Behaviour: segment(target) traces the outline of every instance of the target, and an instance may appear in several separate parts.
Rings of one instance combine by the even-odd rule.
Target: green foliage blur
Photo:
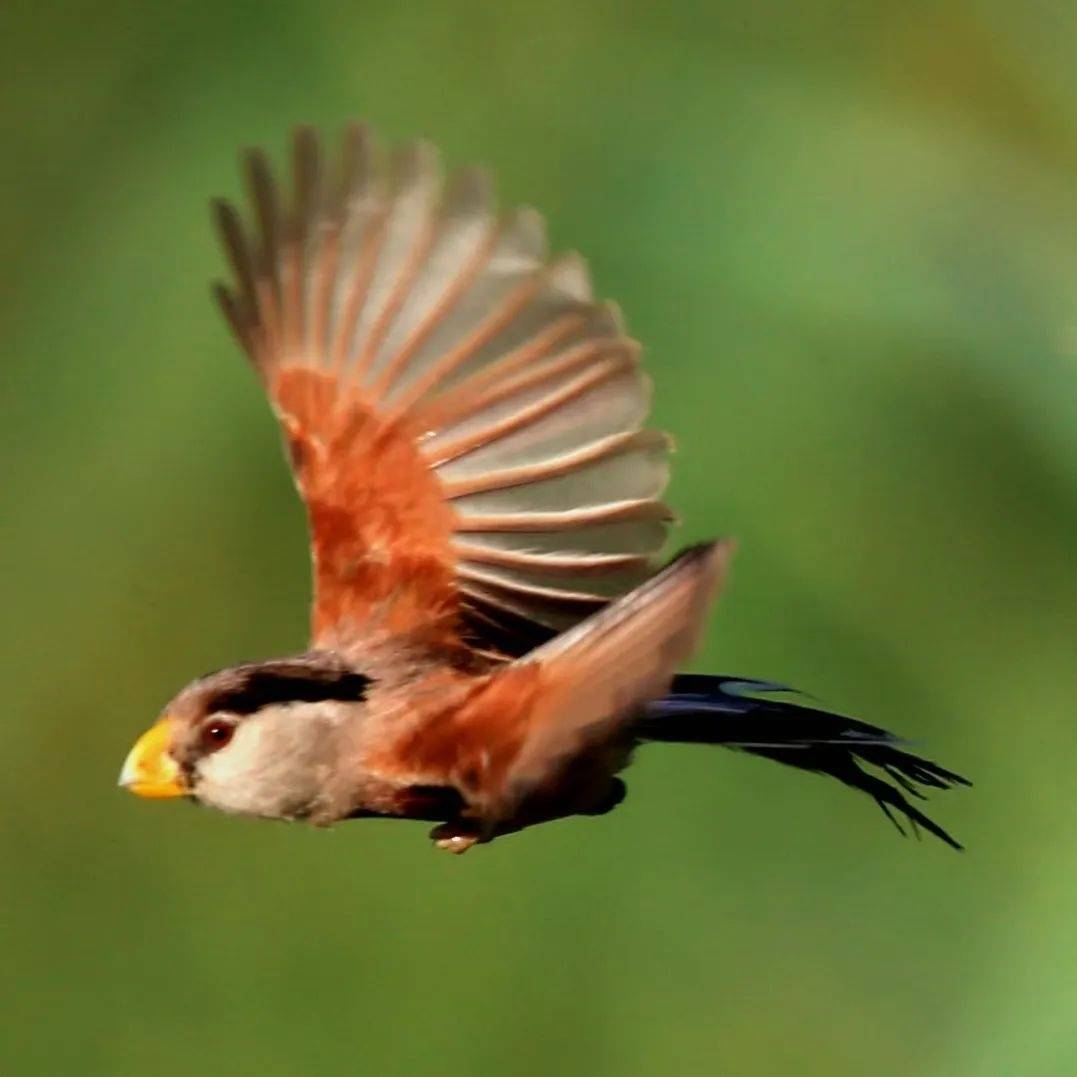
[[[1061,1075],[1077,1072],[1077,720],[1077,8],[1068,2],[665,3],[111,2],[7,0],[0,8],[0,429],[3,433],[0,901],[0,1073],[16,1075],[691,1075]],[[454,858],[430,850],[422,824],[362,821],[325,832],[225,818],[179,804],[135,801],[113,785],[128,744],[179,686],[206,669],[303,647],[308,583],[304,527],[265,404],[207,296],[223,265],[206,214],[210,196],[239,194],[236,150],[260,142],[279,149],[298,120],[333,128],[366,117],[388,137],[429,136],[452,165],[483,161],[499,174],[504,201],[542,207],[557,247],[584,251],[601,294],[620,300],[656,381],[656,417],[680,443],[672,500],[684,519],[677,541],[735,533],[743,546],[698,667],[778,679],[904,734],[978,785],[933,798],[930,809],[970,850],[900,840],[871,803],[832,783],[722,751],[656,746],[636,760],[625,805],[607,818],[556,823]]]

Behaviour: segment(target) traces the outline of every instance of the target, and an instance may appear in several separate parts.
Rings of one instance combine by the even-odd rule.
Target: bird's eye
[[[215,719],[206,725],[202,731],[201,738],[203,746],[207,751],[215,751],[227,745],[232,738],[234,731],[233,723],[219,719]]]

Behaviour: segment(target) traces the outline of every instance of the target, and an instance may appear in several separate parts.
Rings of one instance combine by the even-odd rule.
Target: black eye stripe
[[[297,702],[316,702],[329,701],[356,702],[364,698],[371,679],[359,673],[340,671],[282,672],[277,669],[249,670],[241,684],[218,692],[207,700],[207,713],[226,712],[238,715],[249,715],[269,705]]]

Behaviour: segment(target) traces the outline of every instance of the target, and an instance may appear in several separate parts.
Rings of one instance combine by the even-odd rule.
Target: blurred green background
[[[0,295],[4,661],[0,1068],[5,1074],[411,1074],[1056,1075],[1077,1072],[1077,721],[1077,9],[1069,2],[590,4],[6,2],[0,8]],[[637,760],[626,805],[606,819],[558,822],[457,859],[431,851],[422,824],[363,822],[323,832],[237,820],[121,795],[114,778],[128,743],[179,685],[203,670],[303,646],[308,583],[304,528],[264,402],[206,295],[221,266],[205,210],[210,195],[237,193],[236,149],[255,142],[278,148],[302,119],[332,128],[364,116],[390,137],[430,136],[454,165],[483,160],[499,174],[504,200],[543,207],[556,244],[588,255],[600,293],[620,300],[657,381],[657,417],[680,441],[672,499],[684,518],[680,542],[719,532],[739,535],[743,548],[699,667],[781,679],[911,737],[978,787],[936,798],[930,809],[971,851],[899,840],[870,802],[823,780],[719,751],[657,746]]]

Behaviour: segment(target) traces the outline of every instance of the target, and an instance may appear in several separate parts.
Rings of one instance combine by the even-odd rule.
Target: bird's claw
[[[430,836],[438,848],[445,850],[457,855],[465,853],[474,845],[480,841],[480,835],[473,830],[462,827],[458,824],[446,823],[436,827],[430,832]]]

